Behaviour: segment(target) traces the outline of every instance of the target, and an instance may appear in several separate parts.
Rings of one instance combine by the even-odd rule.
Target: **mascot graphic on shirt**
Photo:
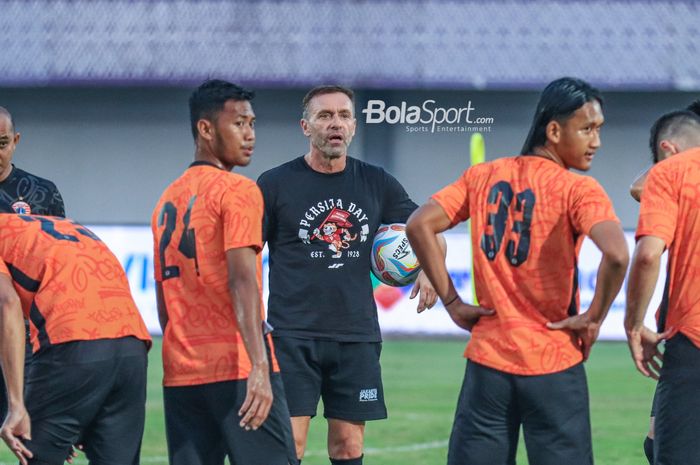
[[[340,258],[342,255],[342,250],[348,248],[351,241],[357,240],[357,234],[351,234],[349,230],[353,225],[348,220],[350,214],[346,211],[336,208],[333,209],[319,227],[314,229],[311,239],[317,238],[329,244],[328,247],[334,254],[331,258]]]

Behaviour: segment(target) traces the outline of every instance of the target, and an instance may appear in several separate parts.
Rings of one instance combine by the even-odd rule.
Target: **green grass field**
[[[389,420],[372,422],[367,425],[365,463],[369,465],[395,465],[399,463],[414,465],[438,465],[446,462],[446,448],[456,401],[465,367],[462,355],[464,343],[458,341],[412,340],[389,340],[384,343],[382,361]],[[637,373],[632,364],[626,343],[599,343],[595,347],[587,368],[590,389],[594,451],[597,464],[637,465],[646,463],[641,446],[648,424],[648,415],[654,384]],[[150,354],[147,419],[142,451],[142,464],[167,464],[161,389],[160,339]],[[304,465],[328,465],[325,439],[326,425],[320,414],[312,423],[308,447]],[[4,445],[0,454],[0,465],[17,463]],[[518,464],[527,464],[524,446],[521,440],[518,456]],[[87,463],[82,456],[76,463]]]

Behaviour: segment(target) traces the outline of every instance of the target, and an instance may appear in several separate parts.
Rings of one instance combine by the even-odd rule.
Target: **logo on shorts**
[[[362,402],[368,402],[377,401],[378,399],[378,391],[375,387],[371,389],[364,389],[360,390],[359,397],[359,401]]]

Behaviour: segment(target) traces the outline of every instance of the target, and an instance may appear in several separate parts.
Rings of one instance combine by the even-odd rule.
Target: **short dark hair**
[[[694,113],[699,116],[700,116],[700,99],[696,100],[686,107],[686,110]]]
[[[198,133],[197,126],[197,122],[202,119],[214,120],[218,113],[222,111],[227,100],[244,101],[249,101],[253,99],[255,95],[253,91],[245,89],[235,84],[226,81],[213,79],[205,81],[190,95],[189,102],[190,118],[192,135],[196,141]]]
[[[0,115],[4,115],[5,116],[9,119],[10,123],[13,133],[16,132],[15,127],[15,123],[12,114],[5,108],[1,106],[0,107]]]
[[[655,164],[659,161],[659,144],[662,139],[671,139],[679,136],[690,127],[694,126],[700,130],[700,117],[697,113],[687,110],[678,110],[667,113],[658,118],[652,126],[650,132],[649,147],[652,154],[652,159]]]
[[[302,109],[303,111],[302,116],[304,119],[308,119],[308,106],[310,101],[316,96],[334,93],[343,93],[350,99],[354,108],[354,92],[349,88],[338,85],[323,85],[312,88],[304,97],[302,101]]]
[[[600,91],[581,79],[565,77],[556,80],[548,84],[541,94],[529,133],[521,151],[522,155],[531,154],[536,147],[543,146],[546,142],[546,126],[553,120],[562,123],[571,117],[573,113],[587,103],[596,100],[603,106],[603,100]]]

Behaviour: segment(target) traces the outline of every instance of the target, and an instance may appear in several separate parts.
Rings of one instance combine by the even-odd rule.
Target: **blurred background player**
[[[387,418],[380,368],[381,336],[370,276],[370,251],[374,235],[380,224],[404,223],[417,206],[396,179],[382,169],[348,156],[347,151],[356,130],[353,90],[339,86],[320,86],[309,91],[303,99],[302,131],[311,143],[309,152],[263,174],[257,179],[265,200],[264,240],[268,243],[270,252],[270,293],[268,311],[288,399],[298,458],[303,458],[311,418],[315,416],[319,398],[323,399],[325,416],[328,422],[328,450],[330,462],[335,465],[362,465],[365,421]],[[418,311],[432,307],[436,300],[436,293],[422,272],[410,296],[414,297],[420,292]],[[344,234],[335,239],[333,235],[342,229]]]
[[[146,327],[132,298],[126,276],[118,260],[92,232],[69,220],[54,217],[0,214],[0,356],[8,391],[9,407],[0,435],[22,464],[47,465],[62,465],[80,437],[84,442],[84,452],[92,464],[138,465],[145,415],[147,350],[151,340]],[[24,337],[22,312],[31,322],[31,338],[34,354],[27,376],[26,390],[23,397],[23,377]]]
[[[249,165],[255,144],[254,113],[250,102],[253,93],[229,82],[213,80],[204,83],[192,93],[189,101],[192,133],[195,141],[195,162],[164,191],[152,215],[155,253],[155,273],[159,319],[163,330],[164,400],[169,461],[171,465],[223,465],[226,454],[234,464],[292,465],[296,463],[288,410],[270,336],[263,334],[262,283],[262,265],[261,261],[263,202],[260,190],[254,182],[230,171],[235,167]]]
[[[700,146],[700,132],[697,125],[700,106],[698,102],[694,102],[687,109],[668,113],[660,117],[651,128],[650,146],[655,164],[675,155]],[[663,297],[657,313],[657,336],[659,343],[674,332],[666,323],[669,311],[672,269],[670,260]],[[662,364],[663,356],[659,349],[657,344],[650,344],[644,347],[643,359],[648,363],[646,375],[658,380]],[[657,409],[657,396],[659,391],[658,384],[652,405],[649,431],[644,443],[644,452],[650,464],[654,464],[655,417]],[[631,195],[639,201],[649,172],[648,170],[635,181],[631,188]],[[633,291],[628,285],[628,293]],[[627,318],[635,318],[632,314]],[[636,337],[637,331],[633,331]]]
[[[624,235],[609,198],[595,179],[570,172],[571,168],[587,172],[600,143],[599,132],[604,120],[600,93],[584,81],[564,77],[549,84],[542,93],[529,134],[520,156],[477,165],[465,171],[459,180],[439,191],[409,219],[408,234],[416,254],[455,323],[473,333],[465,354],[468,360],[448,450],[448,464],[492,465],[514,464],[520,426],[522,424],[530,464],[593,464],[587,384],[583,365],[599,332],[599,328],[624,280],[628,257]],[[435,235],[469,218],[472,222],[472,244],[477,295],[481,308],[466,304],[458,295],[439,252]],[[584,234],[590,237],[603,254],[592,304],[587,311],[579,315],[578,301],[577,256]]]
[[[65,216],[64,205],[61,195],[53,182],[33,175],[14,166],[12,162],[15,150],[22,136],[16,130],[13,118],[7,109],[0,107],[0,211],[63,217]],[[7,401],[4,383],[0,379],[0,418],[5,418],[7,407]],[[26,321],[27,347],[25,358],[25,364],[31,363],[31,346],[29,342],[29,323]]]
[[[53,182],[36,176],[18,168],[12,163],[14,152],[20,140],[21,135],[16,130],[12,116],[5,108],[0,107],[0,203],[10,206],[16,213],[64,217],[65,213],[63,200],[61,195]]]

